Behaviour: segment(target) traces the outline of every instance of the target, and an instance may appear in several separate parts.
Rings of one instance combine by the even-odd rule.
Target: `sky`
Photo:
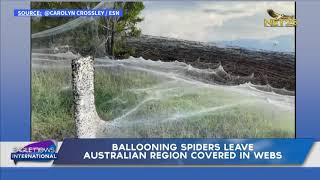
[[[142,30],[142,34],[169,37],[188,40],[208,42],[221,41],[232,41],[242,39],[255,39],[259,40],[270,39],[280,36],[292,36],[294,39],[294,28],[290,27],[270,28],[264,27],[264,18],[270,18],[266,11],[268,9],[273,9],[274,11],[288,15],[294,15],[294,2],[280,2],[264,1],[266,2],[248,1],[235,2],[227,1],[218,2],[210,1],[150,1],[148,2],[144,2],[145,8],[141,13],[141,15],[144,19],[144,21],[138,25]]]

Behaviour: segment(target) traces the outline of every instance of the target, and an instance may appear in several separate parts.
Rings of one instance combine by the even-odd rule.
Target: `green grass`
[[[73,120],[72,105],[72,92],[70,88],[71,75],[67,70],[34,69],[32,73],[32,139],[36,140],[49,139],[54,139],[61,140],[65,137],[75,137],[75,124]]]
[[[218,87],[200,87],[196,85],[173,81],[148,74],[144,72],[128,71],[117,69],[111,71],[97,67],[95,75],[95,95],[97,110],[101,118],[110,121],[132,111],[129,115],[121,118],[115,127],[100,136],[105,137],[196,137],[235,138],[276,137],[294,137],[294,113],[281,110],[258,99],[256,100],[251,97],[239,94],[239,92]],[[71,70],[63,69],[48,69],[34,68],[32,74],[32,140],[51,139],[61,140],[66,137],[75,137],[75,126],[72,113]],[[210,108],[239,103],[239,104],[214,111],[200,112]],[[133,109],[139,105],[138,109]]]

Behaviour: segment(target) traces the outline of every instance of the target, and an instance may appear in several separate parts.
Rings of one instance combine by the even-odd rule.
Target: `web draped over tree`
[[[135,50],[126,47],[126,38],[131,37],[137,37],[141,34],[141,30],[136,25],[144,19],[139,16],[140,11],[143,10],[144,6],[142,2],[102,2],[98,3],[90,2],[36,2],[31,4],[33,9],[54,8],[70,8],[77,9],[75,8],[94,9],[123,9],[123,17],[112,17],[108,16],[104,17],[80,17],[76,18],[64,17],[65,18],[57,17],[42,17],[40,18],[36,17],[32,18],[32,38],[36,41],[46,41],[49,39],[47,46],[60,44],[61,45],[67,45],[72,47],[74,51],[84,55],[101,56],[106,55],[112,57],[129,57],[130,53]],[[56,42],[60,40],[64,38],[64,42]]]

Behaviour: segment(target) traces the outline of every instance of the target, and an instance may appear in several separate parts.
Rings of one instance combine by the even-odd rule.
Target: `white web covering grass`
[[[230,85],[239,78],[245,78],[249,79],[253,76],[243,77],[234,77],[225,72],[221,66],[216,69],[198,69],[181,62],[170,62],[154,61],[131,57],[125,60],[113,60],[106,58],[96,58],[95,93],[97,110],[101,118],[109,122],[105,130],[98,137],[208,137],[229,138],[262,137],[294,137],[295,111],[295,97],[290,95],[295,93],[282,89],[276,89],[269,86],[259,86],[248,83],[237,85]],[[70,77],[66,77],[71,75],[70,60],[75,56],[69,53],[49,54],[38,52],[33,54],[33,84],[38,89],[33,89],[33,96],[38,97],[41,90],[50,89],[55,93],[70,92]],[[42,106],[35,108],[33,117],[38,120],[45,115],[40,113]],[[58,82],[47,83],[40,80],[45,79]],[[62,112],[70,112],[69,108]]]

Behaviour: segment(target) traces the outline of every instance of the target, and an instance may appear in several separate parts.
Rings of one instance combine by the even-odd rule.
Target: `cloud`
[[[142,15],[145,19],[140,25],[143,34],[147,34],[159,36],[165,36],[190,40],[201,41],[231,40],[240,39],[263,39],[270,38],[282,35],[294,34],[293,28],[267,28],[263,27],[263,19],[268,17],[266,10],[270,8],[278,12],[290,15],[294,13],[294,2],[232,2],[228,1],[222,2],[192,1],[191,3],[187,2],[145,2],[146,9],[142,11]]]
[[[239,14],[244,13],[244,10],[229,10],[213,9],[204,9],[203,12],[208,13],[213,13],[223,15],[235,14]]]

